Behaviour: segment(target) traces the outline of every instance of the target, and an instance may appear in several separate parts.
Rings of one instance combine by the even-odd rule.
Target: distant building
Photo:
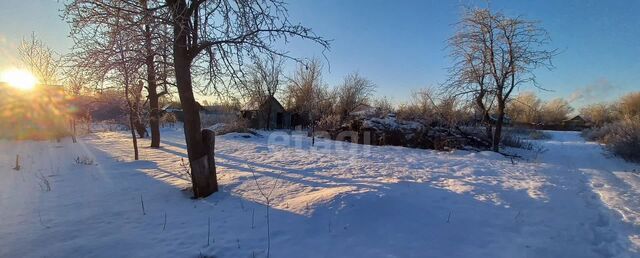
[[[577,115],[573,117],[573,118],[562,121],[562,125],[565,129],[570,130],[580,130],[588,127],[588,124],[586,120],[579,115]]]
[[[203,106],[199,102],[195,102],[198,107],[201,122],[204,124],[209,124],[221,122],[227,122],[233,120],[237,117],[237,112],[227,107],[220,105]],[[184,112],[179,102],[172,102],[162,107],[162,113],[171,113],[175,116],[177,121],[184,122]]]
[[[260,129],[286,129],[291,128],[291,113],[286,111],[279,101],[271,95],[266,100],[261,102],[257,101],[251,101],[240,111],[241,117],[247,119],[249,122],[249,127]]]

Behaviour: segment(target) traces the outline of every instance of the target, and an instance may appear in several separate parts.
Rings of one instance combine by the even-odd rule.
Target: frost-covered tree
[[[207,78],[206,83],[201,84],[200,90],[204,91],[208,89],[221,93],[225,86],[238,85],[237,81],[242,77],[245,59],[250,56],[270,54],[292,59],[302,62],[302,60],[289,56],[287,52],[276,47],[276,42],[287,42],[290,38],[307,39],[327,49],[330,42],[316,35],[308,28],[301,25],[292,23],[289,19],[285,3],[273,0],[225,0],[215,1],[193,0],[166,0],[163,6],[167,7],[167,16],[163,18],[173,30],[172,55],[177,88],[184,115],[184,128],[188,157],[190,162],[194,197],[205,197],[218,190],[212,147],[207,131],[202,132],[198,106],[193,92],[199,88],[194,84],[193,68],[198,67],[198,71],[205,71],[198,76]]]
[[[369,104],[377,86],[371,81],[363,77],[357,73],[353,73],[346,76],[343,83],[336,89],[336,95],[337,99],[336,108],[336,112],[343,120],[353,111],[360,106]]]
[[[530,91],[526,91],[519,94],[508,102],[506,112],[508,113],[512,120],[521,123],[525,123],[529,124],[541,122],[542,101],[537,97],[535,93]]]
[[[499,12],[494,12],[488,9],[468,9],[458,24],[456,34],[449,39],[449,46],[454,64],[450,69],[450,79],[448,85],[454,92],[473,96],[478,108],[482,113],[483,121],[490,120],[495,126],[492,135],[492,145],[494,151],[499,151],[506,106],[516,88],[527,85],[536,85],[534,71],[540,67],[551,68],[551,59],[557,51],[547,49],[549,38],[546,31],[542,28],[538,22],[524,19],[520,17],[511,17]],[[487,116],[493,105],[487,106],[486,102],[495,104],[495,119],[491,119]]]
[[[562,98],[557,98],[552,100],[551,100],[544,103],[542,109],[542,119],[545,123],[550,124],[560,124],[564,120],[568,119],[569,114],[574,111],[568,101]]]

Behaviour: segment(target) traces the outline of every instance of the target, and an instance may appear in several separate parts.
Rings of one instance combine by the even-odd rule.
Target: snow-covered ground
[[[261,137],[232,134],[217,137],[217,165],[222,191],[206,199],[192,200],[189,192],[181,190],[189,185],[180,159],[187,156],[181,129],[165,129],[161,149],[141,148],[141,161],[132,161],[131,143],[127,133],[107,132],[90,135],[75,145],[67,139],[62,142],[20,142],[0,141],[0,257],[267,257],[323,257],[640,257],[640,174],[640,166],[609,157],[598,144],[586,142],[575,132],[551,132],[553,139],[537,142],[548,150],[539,154],[529,153],[527,160],[512,160],[490,152],[442,152],[394,147],[363,146],[320,139],[312,148],[309,138],[279,132]],[[19,171],[13,170],[16,154],[20,154],[22,167]],[[272,207],[267,216],[266,197]],[[148,140],[142,140],[140,146],[148,146]]]

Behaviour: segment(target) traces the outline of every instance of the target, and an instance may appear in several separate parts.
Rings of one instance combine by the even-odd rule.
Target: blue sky
[[[474,6],[486,6],[488,1],[428,1],[334,0],[290,0],[288,5],[291,19],[313,28],[316,33],[333,40],[331,50],[325,53],[329,61],[330,71],[325,71],[325,80],[331,86],[338,85],[346,74],[356,71],[378,84],[377,94],[388,97],[397,103],[407,100],[413,90],[428,86],[436,86],[446,80],[445,68],[450,65],[444,41],[455,31],[453,25],[459,18],[463,5]],[[542,26],[547,29],[553,42],[550,47],[561,49],[561,54],[554,58],[555,69],[551,71],[542,69],[537,72],[539,85],[554,91],[548,92],[533,90],[546,99],[561,97],[573,99],[576,106],[591,102],[611,100],[627,92],[640,89],[640,1],[564,0],[560,1],[490,1],[491,8],[512,15],[521,15],[527,18],[541,21]],[[20,39],[34,32],[48,44],[63,53],[71,45],[66,36],[69,28],[58,17],[61,4],[54,0],[3,0],[0,6],[0,68],[5,69],[15,64],[14,49]],[[321,48],[309,43],[295,41],[287,47],[293,54],[299,56],[321,56]]]

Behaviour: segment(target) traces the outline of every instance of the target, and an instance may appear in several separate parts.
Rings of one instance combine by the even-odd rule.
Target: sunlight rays
[[[32,90],[36,85],[38,81],[30,72],[24,70],[14,69],[12,70],[8,70],[3,72],[0,76],[0,81],[5,82],[10,86],[22,90]]]

